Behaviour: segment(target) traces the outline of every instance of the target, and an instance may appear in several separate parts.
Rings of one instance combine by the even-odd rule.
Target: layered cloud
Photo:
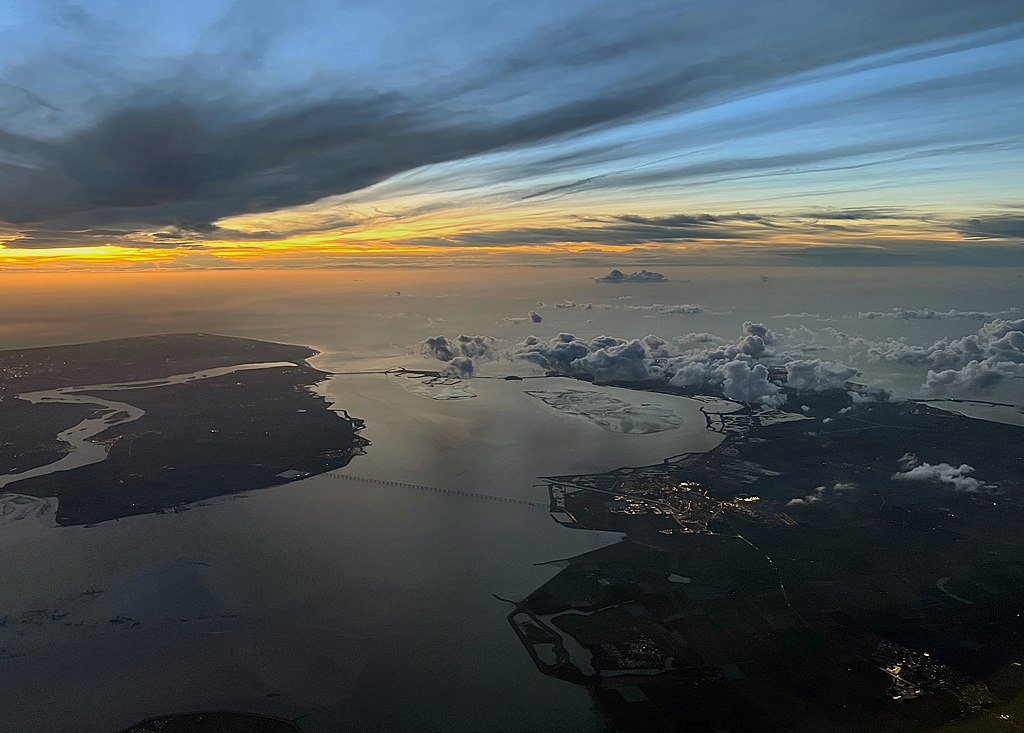
[[[893,308],[889,311],[873,311],[859,312],[858,317],[867,319],[890,318],[900,320],[932,320],[961,319],[985,321],[1010,314],[1009,312],[969,311],[954,309],[949,309],[945,311],[937,311],[929,308],[917,309]]]
[[[554,304],[554,307],[561,309],[577,308],[583,310],[600,310],[605,311],[614,310],[645,313],[652,316],[671,315],[693,315],[706,313],[707,309],[703,305],[693,304],[653,304],[649,305],[613,304],[577,303],[572,300]]]
[[[15,0],[10,16],[19,21],[0,28],[0,237],[8,257],[62,249],[94,250],[110,244],[172,258],[171,250],[203,250],[241,262],[295,248],[326,252],[490,248],[678,247],[715,243],[728,247],[780,246],[777,255],[799,261],[901,261],[957,251],[958,241],[972,239],[970,257],[1013,258],[1021,233],[1019,212],[1007,207],[948,213],[916,210],[910,195],[898,206],[864,207],[863,193],[932,190],[930,165],[943,164],[991,187],[990,201],[1006,200],[1004,174],[1018,157],[1016,117],[1000,102],[1015,85],[1022,9],[1015,0],[892,3],[791,0],[769,6],[738,0],[681,4],[662,0],[627,6],[580,0],[558,5],[531,0],[500,8],[459,0],[432,6],[393,0],[371,7],[304,0],[287,5],[188,0],[128,5],[108,1],[61,5]],[[829,207],[792,204],[808,195]],[[954,203],[958,178],[941,195]],[[760,38],[772,38],[773,54],[765,56]],[[678,211],[683,191],[693,210]]]
[[[975,239],[1004,239],[1019,240],[1024,239],[1024,214],[1018,212],[974,218],[956,224],[956,228],[967,237]]]

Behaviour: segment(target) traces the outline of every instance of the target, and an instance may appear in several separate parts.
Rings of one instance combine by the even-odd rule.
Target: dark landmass
[[[160,378],[174,374],[254,362],[294,361],[301,362],[317,353],[307,347],[207,334],[164,334],[78,344],[5,351],[0,351],[0,396],[60,387]]]
[[[168,716],[151,719],[138,723],[122,733],[300,733],[300,729],[294,723],[283,719],[260,715],[232,712],[203,712]]]
[[[85,405],[31,404],[16,398],[17,392],[8,392],[4,389],[2,372],[0,374],[0,449],[0,473],[17,473],[34,467],[52,463],[68,453],[68,445],[57,438],[58,433],[93,415],[95,407]],[[12,484],[13,491],[16,484]]]
[[[617,731],[919,731],[959,722],[963,730],[1014,730],[1024,701],[1024,566],[1019,534],[1024,505],[1024,428],[972,419],[911,402],[854,403],[846,391],[789,396],[803,418],[749,406],[730,414],[706,413],[709,427],[726,435],[722,444],[707,454],[682,454],[660,464],[591,475],[547,477],[552,511],[565,527],[624,532],[624,542],[570,559],[558,575],[517,605],[508,619],[542,672],[587,687]],[[969,464],[979,485],[896,479],[910,453],[922,464]]]
[[[37,497],[58,497],[57,522],[67,525],[88,524],[126,516],[180,509],[192,502],[278,484],[344,466],[369,443],[358,434],[363,421],[329,409],[326,402],[307,388],[328,376],[305,361],[316,353],[309,348],[210,335],[177,334],[59,347],[0,352],[0,473],[14,473],[52,462],[67,452],[67,445],[56,440],[56,434],[104,410],[88,405],[32,404],[16,398],[25,392],[71,386],[148,380],[212,368],[263,362],[293,362],[293,366],[244,371],[181,384],[131,390],[90,391],[84,394],[127,403],[146,411],[140,419],[112,427],[92,439],[110,447],[106,461],[9,484],[6,490]]]

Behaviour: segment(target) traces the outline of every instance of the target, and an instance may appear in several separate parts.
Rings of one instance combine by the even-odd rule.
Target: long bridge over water
[[[418,490],[482,500],[533,507],[549,511],[549,504],[527,500],[449,488],[443,488],[375,478],[358,476],[347,474],[340,471],[329,471],[319,475],[378,485]]]

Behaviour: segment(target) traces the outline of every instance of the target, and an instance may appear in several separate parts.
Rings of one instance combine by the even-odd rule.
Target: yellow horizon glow
[[[617,222],[606,214],[571,216],[547,206],[480,208],[457,206],[440,211],[423,209],[423,200],[404,200],[395,210],[417,212],[404,217],[362,205],[339,208],[323,202],[287,210],[226,218],[217,223],[223,231],[247,234],[247,238],[199,239],[189,241],[183,232],[181,246],[157,246],[156,231],[135,233],[117,242],[77,247],[17,248],[17,232],[6,240],[12,244],[0,246],[0,270],[38,269],[130,269],[219,266],[252,267],[302,260],[302,266],[343,264],[346,258],[425,258],[485,257],[497,259],[514,254],[541,257],[587,253],[626,255],[632,252],[650,253],[653,248],[666,254],[706,251],[727,253],[728,248],[831,247],[854,243],[864,247],[875,241],[910,242],[917,240],[948,243],[964,242],[963,236],[947,227],[930,228],[919,219],[858,220],[858,229],[830,232],[794,221],[777,230],[738,221],[739,235],[728,239],[694,237],[616,245],[593,241],[551,241],[544,244],[458,245],[457,237],[464,234],[494,234],[517,229],[570,228],[582,237],[593,226],[596,240],[602,228]],[[343,214],[360,223],[310,232],[331,218],[335,224]],[[448,239],[452,245],[431,243]],[[274,235],[259,239],[261,231]]]

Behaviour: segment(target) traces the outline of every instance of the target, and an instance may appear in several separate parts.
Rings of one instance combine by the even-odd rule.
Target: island
[[[360,434],[364,422],[330,405],[311,388],[329,376],[307,363],[317,353],[308,347],[205,334],[168,334],[91,343],[0,352],[0,419],[6,428],[0,439],[0,519],[22,516],[36,502],[56,503],[55,518],[60,525],[91,524],[138,514],[185,510],[191,503],[280,484],[345,466],[369,444]]]

